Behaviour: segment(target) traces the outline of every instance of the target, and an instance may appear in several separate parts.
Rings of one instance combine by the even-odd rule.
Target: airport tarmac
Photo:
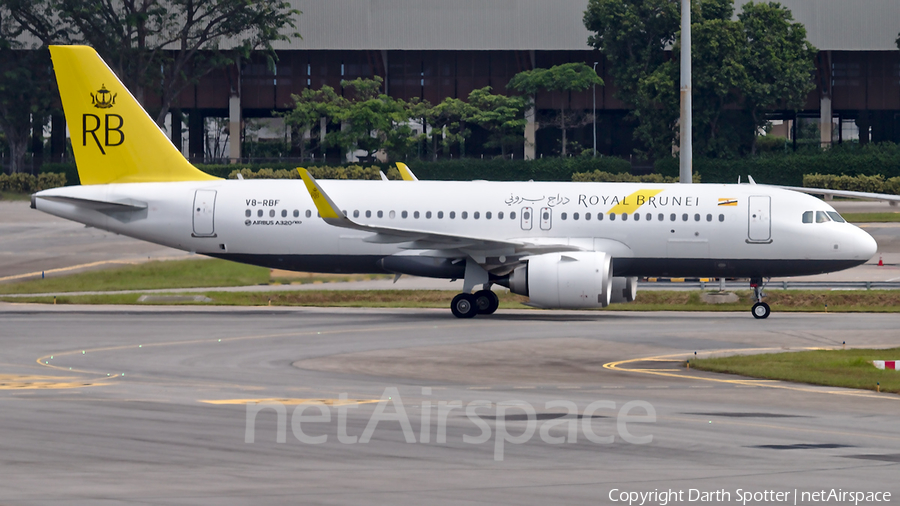
[[[687,503],[692,490],[717,493],[703,503],[740,503],[738,491],[760,494],[747,504],[794,503],[792,494],[833,490],[900,494],[897,474],[900,463],[900,395],[752,380],[685,370],[678,361],[697,355],[820,347],[900,346],[900,314],[775,314],[763,322],[742,313],[615,313],[502,310],[492,317],[458,321],[443,309],[198,308],[0,305],[2,356],[0,360],[0,504],[114,505],[119,504],[613,504],[625,492],[681,491],[683,497],[668,504]],[[278,405],[284,407],[284,442],[278,442]],[[253,416],[259,400],[278,400]],[[320,445],[299,438],[328,436]],[[248,432],[248,401],[255,427]],[[786,501],[762,493],[788,493]]]

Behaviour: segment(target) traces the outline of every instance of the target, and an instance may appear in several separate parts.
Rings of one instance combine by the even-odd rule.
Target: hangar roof
[[[586,40],[589,34],[581,21],[588,0],[290,0],[291,5],[302,11],[298,27],[303,38],[276,45],[280,49],[417,50],[589,50]],[[780,0],[807,29],[810,42],[820,50],[897,50],[896,41],[900,27],[900,0]]]

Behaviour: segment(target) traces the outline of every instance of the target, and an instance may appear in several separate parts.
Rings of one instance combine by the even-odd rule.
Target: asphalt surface
[[[747,314],[500,311],[492,317],[458,321],[445,310],[254,308],[140,308],[4,305],[0,306],[0,504],[112,505],[117,504],[612,504],[624,492],[682,491],[670,504],[689,503],[692,491],[723,492],[702,502],[740,504],[739,491],[759,494],[746,504],[794,503],[792,494],[780,501],[772,494],[828,491],[890,492],[897,501],[900,457],[900,395],[741,379],[681,369],[676,361],[697,355],[820,347],[900,346],[900,315],[775,314],[761,322]],[[284,409],[284,442],[279,442],[277,409]],[[258,400],[279,399],[276,403],[254,415]],[[300,439],[327,435],[321,445]],[[248,404],[254,427],[248,431]]]

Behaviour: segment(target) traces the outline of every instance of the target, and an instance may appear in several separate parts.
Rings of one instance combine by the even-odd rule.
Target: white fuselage
[[[869,234],[850,224],[834,221],[803,223],[803,212],[835,212],[829,205],[813,197],[765,185],[665,184],[616,183],[377,181],[321,180],[322,189],[357,223],[402,229],[501,240],[525,239],[533,243],[565,244],[589,251],[604,251],[612,256],[615,276],[685,276],[750,277],[803,275],[838,270],[863,263],[873,256],[877,246]],[[36,209],[98,228],[179,249],[270,267],[319,272],[383,272],[382,257],[415,254],[406,243],[370,243],[373,233],[331,226],[318,217],[316,209],[301,180],[222,180],[218,181],[114,184],[57,188],[36,193],[33,200]],[[111,209],[82,202],[141,204],[138,208]]]

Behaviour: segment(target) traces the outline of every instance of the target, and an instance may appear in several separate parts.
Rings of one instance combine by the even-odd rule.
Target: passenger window
[[[257,213],[258,218],[259,217],[263,217],[263,210],[261,209],[259,209]]]
[[[443,219],[444,214],[443,211],[439,211],[437,214],[437,218],[439,219]]]
[[[652,213],[647,213],[645,217],[646,221],[652,221]]]
[[[579,213],[573,213],[573,220],[574,220],[578,221],[580,216]]]
[[[515,220],[516,218],[516,214],[513,210],[513,212],[510,212],[509,216],[511,220]]]
[[[379,210],[378,212],[377,210],[377,218],[383,218],[383,211]]]
[[[427,211],[425,215],[426,219],[431,219],[432,217],[432,213],[431,211]]]
[[[706,219],[707,222],[711,222],[712,220],[712,214],[707,214]]]
[[[598,213],[597,216],[597,220],[599,221],[603,221],[604,217],[604,214],[602,213]]]
[[[353,212],[353,216],[354,218],[358,218],[359,216],[359,212],[358,210],[354,210]]]
[[[831,217],[833,221],[841,223],[845,223],[845,221],[839,213],[835,211],[828,211],[827,214]]]
[[[830,221],[832,221],[824,211],[816,211],[816,223],[822,223]]]
[[[675,213],[671,213],[670,216],[670,221],[676,221],[676,215]]]
[[[405,219],[408,217],[408,212],[404,210],[404,211],[401,212],[401,216],[404,220]]]
[[[457,214],[453,211],[452,210],[449,214],[449,218],[451,219],[455,219],[456,215]]]
[[[367,210],[365,214],[366,218],[371,218],[371,214],[372,214],[370,210]]]
[[[639,221],[640,219],[640,214],[638,213],[634,213],[633,217],[635,221]]]
[[[497,215],[498,219],[503,219],[504,217],[504,213],[503,211],[499,211]]]
[[[270,209],[269,216],[271,217],[275,217],[275,213],[276,214],[274,209],[272,209],[271,211]]]
[[[660,221],[664,221],[664,214],[660,213],[658,215],[658,220]]]
[[[616,215],[615,213],[611,213],[609,214],[609,218],[611,221],[615,221],[616,217]]]
[[[305,212],[305,216],[306,218],[310,218],[311,216],[311,212],[310,210],[306,210]]]
[[[287,217],[287,210],[282,210],[281,216],[284,218],[285,217]]]
[[[683,213],[682,218],[683,221],[688,221],[689,217],[687,213]]]
[[[585,220],[588,221],[591,219],[591,213],[587,212],[589,213],[585,213]]]
[[[701,218],[700,214],[695,214],[694,216],[694,220],[698,222],[702,219]]]
[[[561,220],[565,221],[567,218],[567,213],[563,212],[560,216]],[[544,214],[546,215],[547,213],[545,212]]]
[[[390,210],[392,211],[389,211],[389,217],[390,219],[394,219],[396,216],[396,212],[394,210]]]
[[[415,219],[419,219],[420,215],[419,211],[415,211],[413,214],[413,216]]]
[[[628,217],[628,214],[626,213],[622,213],[621,217],[622,219],[622,221],[627,221]]]
[[[466,211],[462,211],[464,212],[461,212],[461,218],[463,219],[467,219],[468,217],[468,213]]]
[[[725,221],[725,217],[724,214],[719,214],[718,218],[719,222],[723,222]]]
[[[488,211],[488,212],[485,213],[485,218],[489,220],[491,219],[492,215],[492,213]]]
[[[293,216],[294,218],[298,218],[300,213],[299,214],[299,210],[294,210],[293,212]]]
[[[246,218],[247,217],[250,217],[252,215],[252,211],[249,209],[247,209],[245,213]]]
[[[473,213],[473,219],[477,219],[476,220],[480,218],[480,213],[476,211],[476,212]]]

